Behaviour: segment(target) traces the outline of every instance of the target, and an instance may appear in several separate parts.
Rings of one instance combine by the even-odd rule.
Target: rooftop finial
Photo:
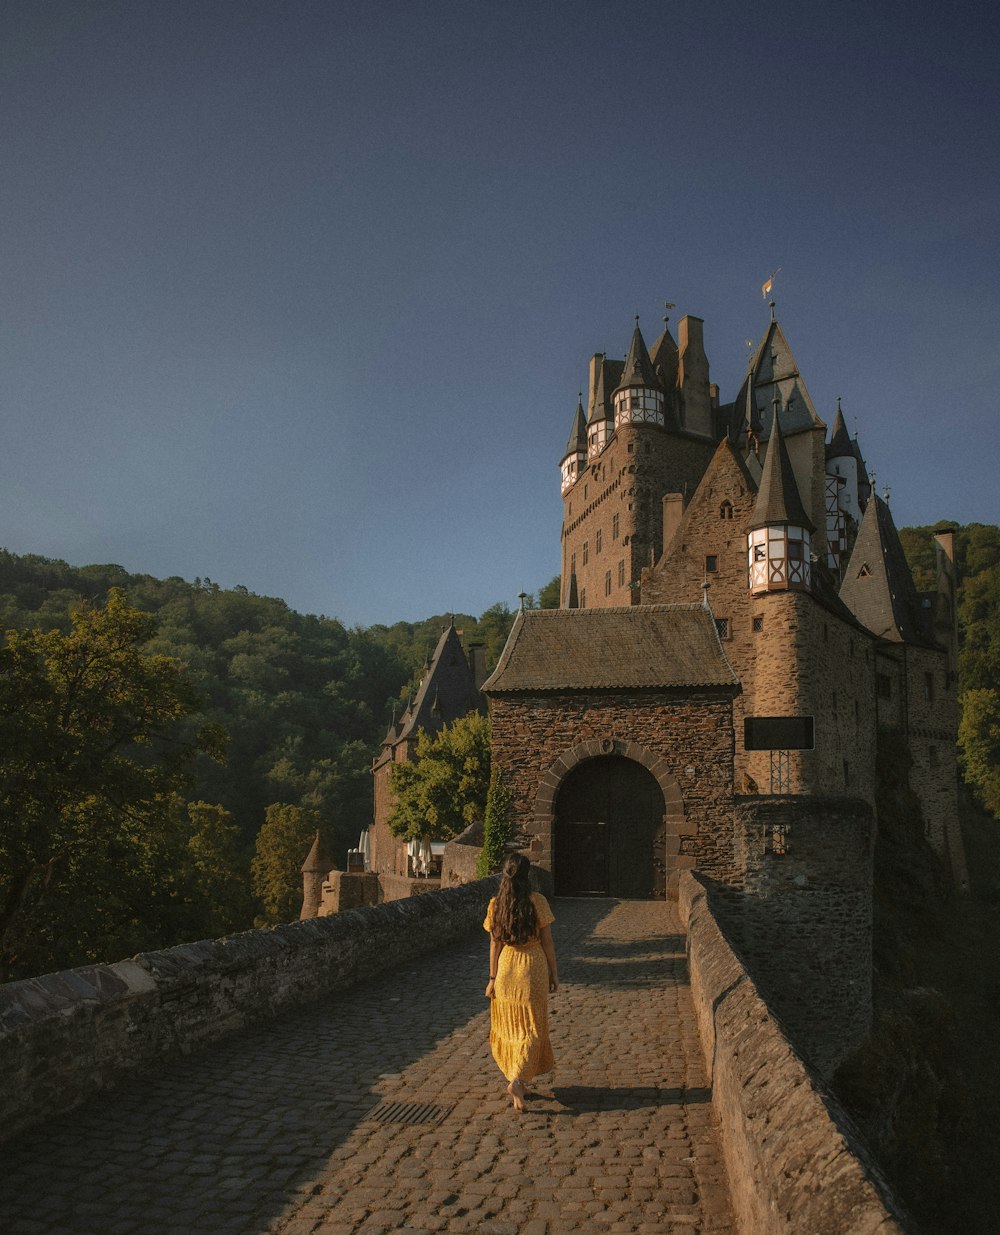
[[[771,322],[776,322],[776,303],[774,299],[772,299],[769,304]]]
[[[518,597],[520,604],[520,610],[524,612],[525,606],[525,602],[527,598],[527,593],[523,591],[518,593]]]
[[[762,298],[767,299],[773,288],[774,281],[781,268],[779,267],[771,273],[762,285],[761,289],[762,293]]]
[[[637,330],[639,326],[639,322],[640,318],[638,312],[635,316],[635,323]]]
[[[664,302],[664,308],[665,312],[663,321],[665,329],[669,321],[669,310],[670,310],[677,306],[672,302]]]
[[[883,488],[883,500],[888,504],[890,500],[890,495],[891,491],[889,486],[886,484]]]

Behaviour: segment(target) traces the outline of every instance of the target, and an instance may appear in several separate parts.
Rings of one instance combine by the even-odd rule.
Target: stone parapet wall
[[[780,795],[738,798],[734,816],[734,842],[742,876],[741,891],[713,890],[713,903],[729,939],[748,962],[763,995],[811,1066],[827,1077],[863,1043],[870,1030],[872,1011],[872,871],[875,823],[871,806],[857,799]]]
[[[496,879],[487,880],[375,906],[140,955],[115,964],[90,966],[0,986],[0,1138],[7,1138],[166,1058],[189,1053],[237,1031],[338,991],[480,928]]]
[[[793,1232],[849,1232],[853,1235],[902,1235],[908,1229],[903,1214],[845,1113],[801,1060],[728,941],[709,904],[705,883],[691,872],[681,872],[678,910],[687,930],[691,988],[730,1182],[732,1203],[741,1229],[759,1235],[788,1235]]]

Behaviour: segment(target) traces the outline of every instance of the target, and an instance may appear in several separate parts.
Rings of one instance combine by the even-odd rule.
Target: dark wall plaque
[[[746,750],[785,750],[814,748],[814,718],[810,716],[760,716],[744,718],[744,746]]]

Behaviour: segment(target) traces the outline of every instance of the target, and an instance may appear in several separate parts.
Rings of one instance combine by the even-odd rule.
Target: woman
[[[485,993],[491,1001],[490,1045],[495,1062],[508,1080],[507,1090],[517,1111],[524,1111],[525,1082],[555,1067],[548,1031],[547,996],[558,989],[558,975],[550,925],[555,919],[544,896],[530,891],[529,879],[530,861],[521,854],[511,854],[504,860],[499,894],[490,901],[484,927],[490,934],[490,977]]]

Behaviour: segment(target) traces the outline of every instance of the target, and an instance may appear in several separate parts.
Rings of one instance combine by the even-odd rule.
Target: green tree
[[[389,780],[395,797],[395,806],[387,821],[395,835],[413,839],[447,840],[461,832],[483,814],[490,777],[490,731],[488,718],[479,713],[469,713],[432,737],[423,731],[417,740],[416,759],[392,766]]]
[[[193,880],[201,905],[200,919],[205,924],[201,933],[208,937],[215,937],[252,926],[253,902],[250,890],[249,860],[242,847],[239,828],[233,823],[231,814],[220,805],[197,801],[187,804],[185,810],[189,826],[186,842],[187,855],[192,867]]]
[[[482,879],[499,869],[512,835],[512,823],[511,794],[498,767],[494,765],[491,771],[484,816],[484,844],[477,860],[476,874]]]
[[[196,711],[199,702],[176,660],[142,652],[156,622],[128,604],[124,592],[112,588],[103,608],[81,603],[73,612],[70,631],[7,630],[0,652],[0,976],[5,978],[72,955],[77,912],[88,900],[105,906],[81,931],[76,964],[123,935],[128,938],[160,912],[155,893],[143,902],[135,883],[163,847],[175,795],[187,789],[189,765],[199,751],[220,759],[224,744],[223,732],[210,724],[185,733],[184,721]]]
[[[251,864],[253,888],[263,907],[263,914],[254,921],[257,926],[265,926],[290,922],[297,919],[301,910],[303,889],[301,869],[318,828],[322,833],[318,812],[291,804],[273,803],[266,808],[264,822],[257,836],[255,856]]]
[[[962,695],[962,713],[958,737],[961,762],[966,782],[974,789],[986,810],[1000,817],[1000,692],[994,689],[969,689]]]
[[[549,609],[558,608],[560,604],[561,586],[561,575],[556,575],[551,581],[539,590],[538,601],[540,609]]]

